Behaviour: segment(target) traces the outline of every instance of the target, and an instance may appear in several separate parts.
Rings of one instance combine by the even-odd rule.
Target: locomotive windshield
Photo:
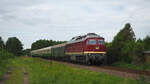
[[[96,40],[91,39],[90,41],[89,39],[89,44],[91,45],[95,45],[96,44]]]
[[[103,45],[104,45],[104,40],[98,40],[98,44]]]

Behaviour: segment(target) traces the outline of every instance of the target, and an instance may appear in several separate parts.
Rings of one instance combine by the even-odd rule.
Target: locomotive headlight
[[[99,46],[97,46],[96,49],[99,49]]]
[[[102,55],[105,56],[105,54]]]

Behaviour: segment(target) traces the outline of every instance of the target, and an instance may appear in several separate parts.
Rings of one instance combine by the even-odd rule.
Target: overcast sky
[[[9,37],[15,37],[19,38],[22,42],[24,46],[24,48],[30,48],[32,43],[40,39],[65,40],[69,40],[73,37],[78,35],[82,35],[91,32],[97,33],[105,38],[105,40],[110,42],[119,30],[128,22],[130,22],[133,29],[137,38],[142,38],[146,36],[146,35],[150,35],[150,0],[0,0],[0,34],[1,35],[5,42]]]

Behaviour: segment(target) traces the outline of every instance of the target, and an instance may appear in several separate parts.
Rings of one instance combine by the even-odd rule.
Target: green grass
[[[17,58],[12,61],[12,66],[11,67],[13,68],[11,73],[10,76],[6,82],[6,84],[23,84],[23,81],[24,75],[22,63],[21,63],[19,58]]]
[[[144,64],[136,65],[123,62],[118,62],[111,65],[114,66],[124,68],[132,69],[139,70],[143,70],[150,71],[150,65],[148,64]]]
[[[9,59],[7,60],[2,60],[4,61],[0,63],[0,79],[5,75],[3,74],[7,74],[6,73],[10,67],[11,65],[11,61],[13,60]]]
[[[5,75],[3,74],[7,74],[6,73],[10,67],[13,59],[11,58],[14,58],[14,55],[10,54],[12,53],[9,53],[5,50],[0,49],[0,79]]]
[[[104,73],[93,72],[93,71],[81,69],[67,66],[67,65],[55,63],[55,62],[52,64],[49,62],[39,58],[19,58],[21,59],[17,62],[21,61],[26,68],[29,74],[29,78],[30,84],[137,84],[139,83],[135,80],[133,80],[126,78],[119,77],[117,76],[111,75]]]
[[[14,68],[10,77],[7,81],[6,84],[23,84],[23,79],[24,75],[23,74],[23,69],[21,68],[25,67],[26,71],[27,70],[30,84],[139,84],[137,80],[133,80],[126,78],[116,76],[104,73],[100,73],[88,70],[72,67],[62,64],[54,62],[51,64],[52,63],[48,61],[43,59],[37,58],[19,57],[21,58],[16,58],[12,61],[12,65]],[[144,83],[142,84],[146,84],[148,83]]]

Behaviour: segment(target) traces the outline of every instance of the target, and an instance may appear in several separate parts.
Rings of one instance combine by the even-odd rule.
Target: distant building
[[[144,53],[146,61],[146,63],[149,63],[150,65],[150,51],[145,51]]]

